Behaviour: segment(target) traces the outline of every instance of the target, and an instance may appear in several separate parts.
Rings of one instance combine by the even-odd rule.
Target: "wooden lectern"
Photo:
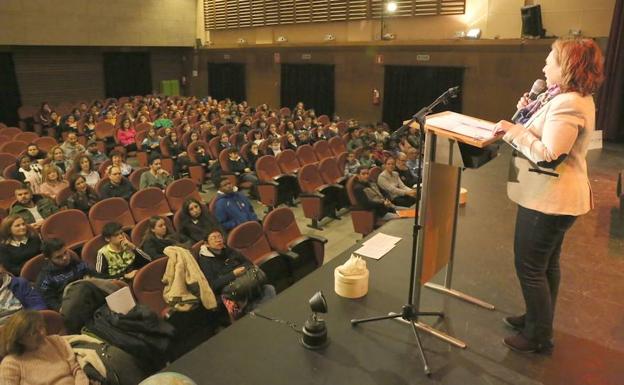
[[[428,116],[425,128],[423,180],[418,222],[422,232],[417,243],[417,258],[415,280],[413,287],[413,299],[415,308],[419,309],[420,293],[420,285],[448,294],[491,310],[495,307],[481,300],[452,289],[453,264],[460,191],[461,173],[463,168],[479,168],[497,156],[497,146],[492,144],[499,140],[501,135],[494,136],[490,130],[485,128],[493,125],[493,123],[452,112],[448,111]],[[458,347],[465,348],[466,344],[425,324],[418,322],[417,327]],[[427,282],[446,265],[445,285],[439,285]]]

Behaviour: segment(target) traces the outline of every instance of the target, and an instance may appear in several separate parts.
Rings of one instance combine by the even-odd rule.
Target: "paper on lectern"
[[[449,111],[441,115],[427,119],[427,124],[438,128],[480,140],[486,140],[494,137],[494,128],[495,124],[490,122]]]

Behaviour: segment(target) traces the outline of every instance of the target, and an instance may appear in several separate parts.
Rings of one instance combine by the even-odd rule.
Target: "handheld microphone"
[[[533,84],[533,85],[529,93],[528,99],[532,101],[534,100],[542,93],[546,90],[546,82],[542,79],[537,79]],[[516,111],[516,113],[512,116],[511,121],[515,123],[516,119],[520,116],[520,114],[523,109],[521,108]]]

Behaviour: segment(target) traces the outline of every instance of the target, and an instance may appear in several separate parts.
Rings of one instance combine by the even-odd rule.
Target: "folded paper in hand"
[[[106,299],[107,304],[111,311],[121,314],[126,314],[136,306],[135,302],[129,287],[126,286],[107,296]]]

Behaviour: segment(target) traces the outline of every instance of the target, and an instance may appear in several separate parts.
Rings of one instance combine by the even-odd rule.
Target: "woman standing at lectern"
[[[503,343],[512,350],[529,353],[547,351],[552,348],[552,324],[560,277],[559,259],[564,236],[577,217],[588,212],[593,206],[592,194],[587,172],[586,155],[591,135],[595,128],[595,107],[592,95],[598,88],[603,79],[603,59],[599,48],[592,39],[560,39],[554,42],[543,69],[548,89],[533,102],[529,101],[525,95],[519,101],[518,108],[522,109],[523,124],[515,124],[501,120],[495,127],[496,132],[504,132],[503,139],[520,153],[513,157],[508,185],[508,197],[518,204],[514,243],[515,265],[526,307],[525,315],[504,318],[505,323],[518,331],[517,335],[505,338]]]

